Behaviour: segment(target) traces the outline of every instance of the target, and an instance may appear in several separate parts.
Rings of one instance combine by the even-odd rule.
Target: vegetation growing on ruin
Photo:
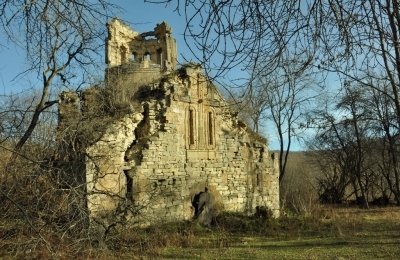
[[[246,130],[249,136],[251,141],[254,142],[262,143],[263,144],[267,144],[268,146],[268,142],[267,138],[265,138],[262,134],[254,132],[251,128],[246,128]]]

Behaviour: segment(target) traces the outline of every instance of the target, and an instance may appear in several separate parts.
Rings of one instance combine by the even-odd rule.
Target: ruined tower
[[[176,69],[177,65],[177,59],[176,40],[171,36],[172,30],[165,21],[159,24],[152,31],[139,34],[121,21],[117,19],[114,19],[107,23],[108,33],[108,37],[106,41],[106,62],[109,66],[106,70],[105,77],[106,86],[114,91],[116,100],[122,102],[131,99],[139,86],[158,82],[162,76]]]

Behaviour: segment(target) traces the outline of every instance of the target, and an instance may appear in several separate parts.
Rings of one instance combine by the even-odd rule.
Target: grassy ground
[[[222,223],[214,230],[200,232],[192,238],[192,244],[176,246],[172,244],[155,250],[152,255],[147,255],[148,259],[154,258],[165,259],[400,259],[400,208],[390,208],[365,210],[341,208],[337,209],[330,209],[318,219],[303,217],[288,217],[275,221],[243,220],[239,221],[231,215],[219,221],[231,221],[231,229],[228,223]],[[119,256],[129,259],[129,255],[122,254]],[[234,226],[240,224],[239,228]]]
[[[124,229],[114,230],[105,241],[106,247],[100,247],[71,240],[54,242],[52,246],[55,253],[55,258],[64,259],[74,258],[79,259],[336,259],[340,260],[355,259],[400,259],[400,208],[396,207],[365,210],[354,208],[336,208],[329,207],[318,209],[311,217],[297,216],[283,217],[277,220],[265,220],[257,218],[244,217],[236,214],[224,214],[218,217],[216,226],[211,229],[204,228],[195,223],[183,222],[166,224],[161,226],[154,226],[144,229]],[[39,246],[28,252],[19,250],[16,251],[9,247],[10,241],[0,239],[0,259],[46,259],[50,257],[45,248]],[[3,252],[6,247],[12,254]],[[15,238],[21,240],[21,236]],[[55,241],[49,238],[50,242]]]

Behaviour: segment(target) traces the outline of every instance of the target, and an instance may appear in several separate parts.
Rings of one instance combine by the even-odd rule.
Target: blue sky
[[[188,60],[196,61],[189,49],[184,41],[183,35],[186,23],[184,14],[179,15],[175,10],[177,1],[170,4],[158,4],[144,3],[143,0],[138,1],[118,0],[114,3],[120,6],[126,11],[117,14],[117,17],[125,21],[135,30],[139,32],[145,32],[153,30],[157,23],[165,21],[173,28],[173,37],[177,40],[178,60],[181,63],[185,62],[184,57]],[[0,94],[18,93],[36,84],[34,78],[15,78],[18,74],[26,68],[24,61],[24,53],[13,45],[8,43],[3,34],[0,40]],[[275,135],[271,132],[265,134],[270,141],[270,149],[278,149],[278,144]],[[292,145],[293,150],[299,150],[300,146],[296,143]],[[227,76],[233,78],[238,75],[238,71],[236,71]]]

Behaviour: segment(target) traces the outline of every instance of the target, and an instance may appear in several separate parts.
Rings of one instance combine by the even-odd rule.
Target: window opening
[[[124,173],[126,177],[126,199],[130,200],[131,202],[133,199],[133,179],[134,178],[130,177],[129,172],[128,170],[124,170]]]
[[[208,124],[209,128],[208,131],[209,139],[208,137],[209,141],[209,145],[213,145],[214,144],[213,135],[213,127],[214,129],[213,122],[213,117],[212,112],[209,112],[208,115],[208,122],[209,120]]]
[[[121,59],[121,63],[124,63],[125,62],[127,57],[126,56],[127,52],[126,54],[127,50],[126,47],[122,46],[120,47]]]
[[[262,174],[261,170],[258,167],[255,169],[256,185],[259,188],[263,187],[262,186]]]
[[[150,53],[146,53],[145,56],[149,62],[151,60],[151,56]]]
[[[163,67],[162,64],[162,49],[158,49],[157,52],[157,64],[160,64],[161,68]]]
[[[190,145],[194,145],[195,144],[194,135],[194,111],[195,110],[191,109],[189,111],[189,143]]]
[[[262,162],[263,160],[263,158],[264,148],[261,148],[260,151],[259,158],[259,162]]]

